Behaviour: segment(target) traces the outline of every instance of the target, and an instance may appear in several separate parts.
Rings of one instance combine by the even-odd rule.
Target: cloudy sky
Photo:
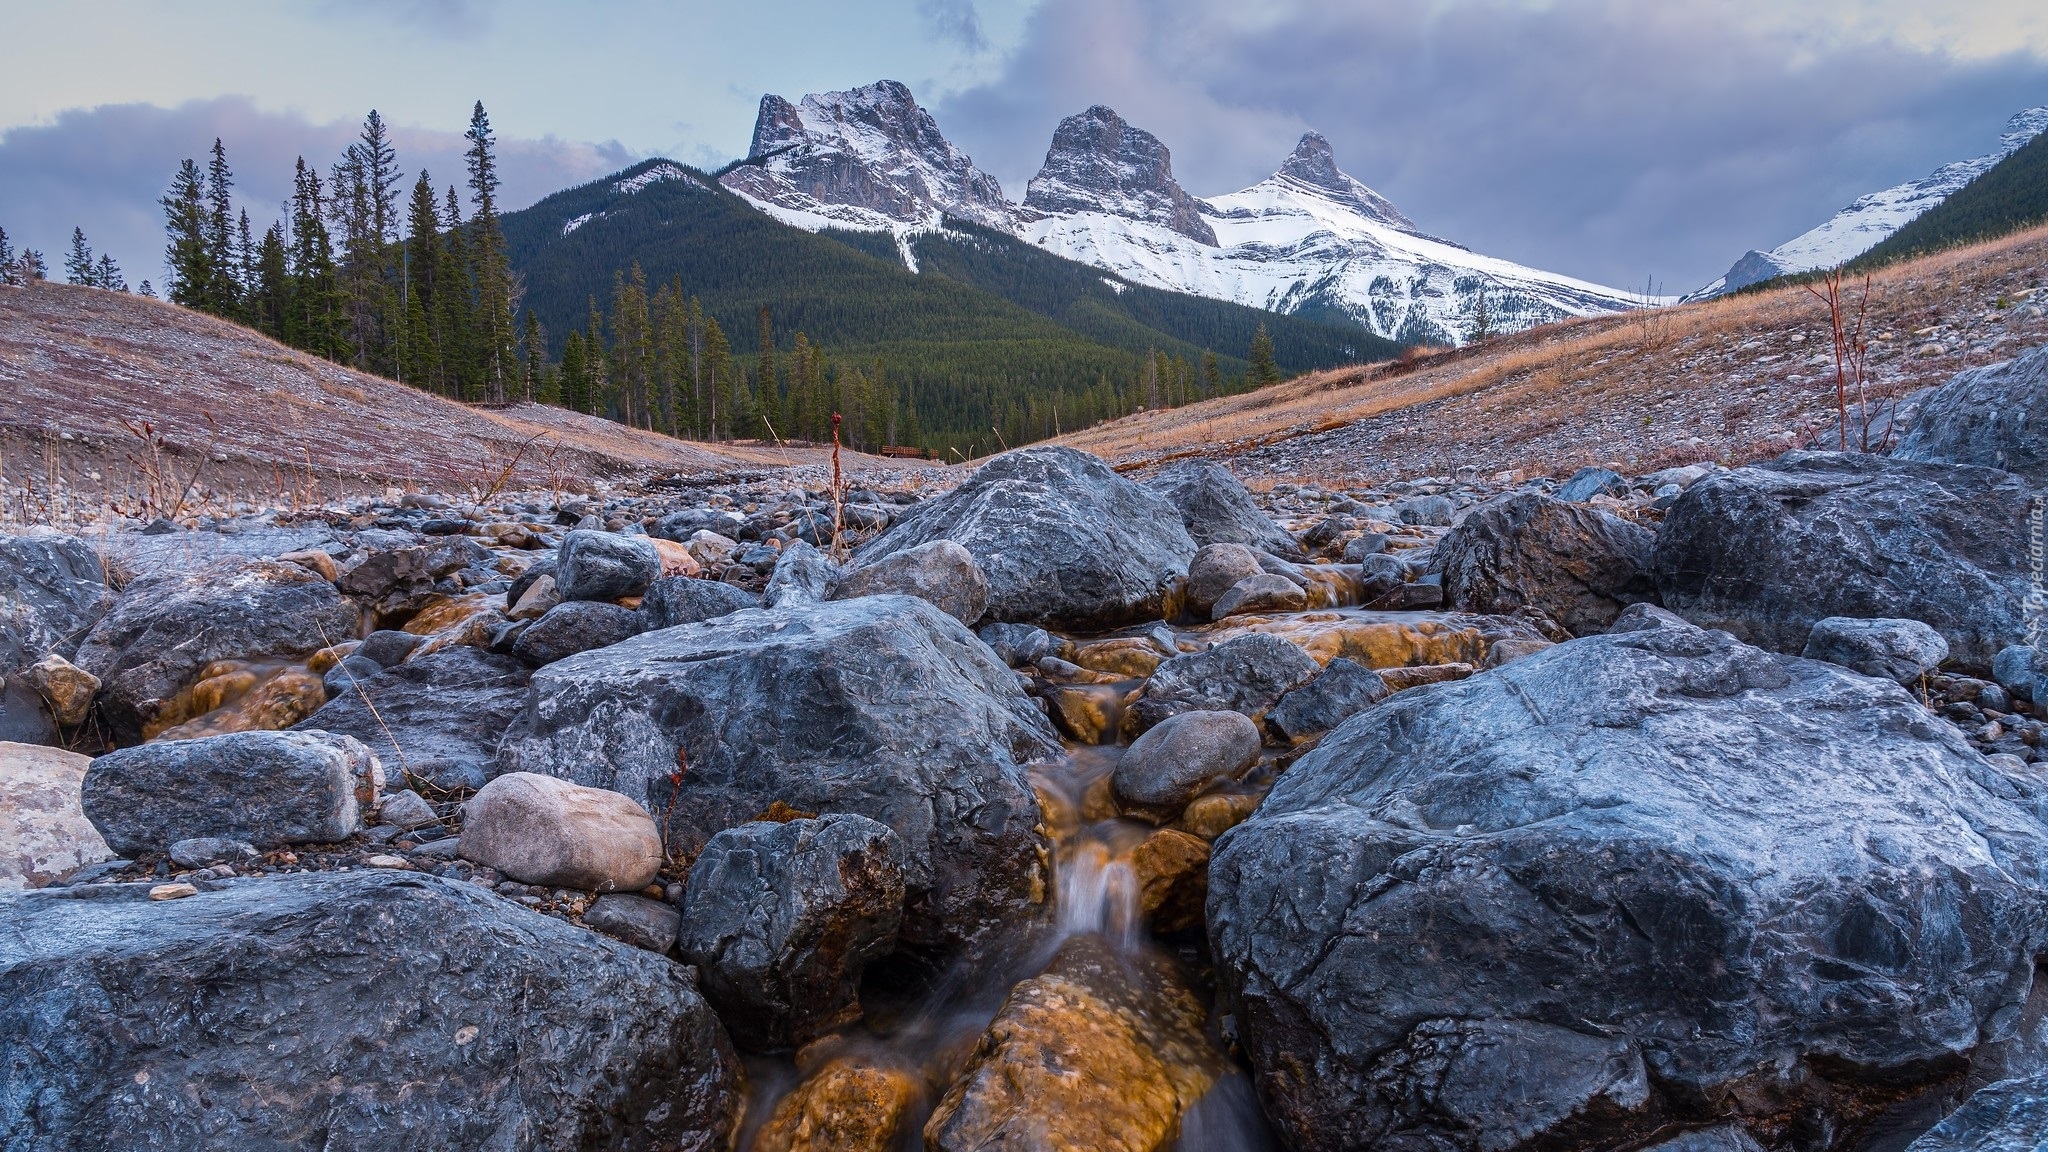
[[[56,261],[75,223],[137,279],[161,276],[160,196],[179,160],[224,139],[252,217],[266,219],[288,192],[293,156],[330,165],[371,106],[397,127],[401,164],[458,179],[460,131],[480,98],[503,139],[508,203],[517,206],[655,153],[710,166],[743,153],[761,92],[798,95],[889,78],[907,82],[951,136],[1019,198],[1061,116],[1104,102],[1167,141],[1181,182],[1198,195],[1233,191],[1270,173],[1305,129],[1323,131],[1346,169],[1386,194],[1426,228],[1485,252],[1616,285],[1690,289],[1712,278],[1749,247],[1769,247],[1815,224],[1858,195],[1989,150],[2011,112],[2048,102],[2048,4],[2025,0],[1081,0],[762,0],[668,3],[627,0],[306,0],[259,5],[218,0],[72,0],[0,7],[0,224]]]

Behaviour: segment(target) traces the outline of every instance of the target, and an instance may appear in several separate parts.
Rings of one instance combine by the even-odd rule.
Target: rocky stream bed
[[[1797,452],[1760,465],[1519,482],[1455,474],[1348,492],[1285,484],[1254,494],[1218,465],[1185,463],[1134,479],[1063,447],[1007,452],[945,492],[808,489],[779,474],[633,485],[567,504],[519,493],[474,506],[414,493],[301,515],[0,536],[0,1033],[0,1145],[8,1148],[979,1149],[1799,1152],[2041,1148],[2048,1139],[2048,772],[2039,746],[2048,669],[2027,641],[2040,591],[2027,543],[2048,453],[2025,414],[2048,406],[2048,353],[1937,390],[1893,456]]]

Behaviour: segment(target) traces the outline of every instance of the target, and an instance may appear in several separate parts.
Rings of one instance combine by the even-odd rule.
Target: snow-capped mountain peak
[[[1926,177],[1862,196],[1820,225],[1768,251],[1751,250],[1738,259],[1727,274],[1684,298],[1690,300],[1710,298],[1780,276],[1836,267],[1858,257],[1934,207],[2048,129],[2048,107],[2034,107],[2015,114],[2005,124],[1998,149],[1983,156],[1944,165]]]
[[[1025,207],[1044,213],[1100,213],[1159,225],[1199,243],[1213,246],[1218,242],[1211,227],[1202,217],[1199,202],[1185,191],[1173,176],[1169,151],[1157,137],[1124,121],[1113,109],[1098,105],[1060,121],[1040,172],[1028,183]]]
[[[1489,257],[1425,233],[1385,197],[1342,170],[1328,139],[1306,133],[1273,175],[1248,189],[1205,200],[1191,195],[1174,176],[1170,151],[1162,141],[1100,104],[1061,121],[1021,207],[1003,199],[999,185],[949,142],[903,84],[885,81],[852,90],[806,96],[798,104],[770,94],[762,99],[748,159],[722,174],[720,182],[778,220],[807,229],[850,228],[893,232],[905,267],[916,272],[916,237],[952,216],[1006,231],[1057,254],[1103,269],[1128,282],[1280,311],[1350,319],[1381,335],[1415,342],[1462,343],[1479,331],[1508,332],[1567,317],[1611,312],[1650,303],[1634,295]]]
[[[1358,210],[1363,215],[1401,228],[1414,229],[1415,225],[1389,201],[1371,188],[1339,169],[1331,145],[1320,133],[1311,131],[1303,135],[1295,149],[1275,174],[1275,179],[1289,179],[1318,189]]]
[[[934,119],[900,82],[886,80],[850,90],[808,95],[798,105],[772,93],[762,98],[750,150],[750,160],[723,174],[720,182],[790,223],[813,228],[830,226],[894,231],[935,225],[943,214],[1010,229],[1014,209],[995,178],[975,167],[971,159],[945,138]]]

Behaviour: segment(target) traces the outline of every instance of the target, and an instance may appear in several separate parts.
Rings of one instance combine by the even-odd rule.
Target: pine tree
[[[537,394],[541,367],[545,362],[545,346],[542,340],[538,318],[530,309],[526,314],[520,352],[521,368],[521,400],[532,403]]]
[[[781,389],[777,377],[772,315],[768,306],[764,304],[759,307],[757,315],[758,327],[757,367],[755,382],[755,398],[760,408],[759,414],[769,435],[779,438],[783,435],[781,426],[784,422],[780,403]]]
[[[1472,345],[1489,339],[1494,333],[1492,312],[1489,303],[1485,283],[1481,282],[1478,287],[1473,300],[1469,333],[1467,342]]]
[[[196,163],[188,158],[182,162],[170,189],[160,202],[165,211],[168,240],[165,257],[171,273],[168,289],[169,300],[179,304],[199,308],[207,307],[213,275],[206,239],[206,210],[204,190]]]
[[[138,290],[138,294],[146,298],[155,299],[157,295],[150,281],[146,279],[141,282]]]
[[[406,234],[401,252],[401,289],[405,297],[405,318],[400,350],[400,379],[414,387],[429,391],[442,391],[441,340],[437,323],[441,315],[436,297],[441,277],[444,251],[440,233],[439,209],[429,173],[423,169],[414,185],[408,204]]]
[[[324,194],[319,175],[299,157],[296,164],[291,214],[290,303],[284,329],[285,342],[331,360],[340,360],[348,353],[342,337],[331,241],[324,222]]]
[[[591,296],[587,301],[587,325],[584,338],[586,388],[584,394],[585,405],[579,410],[596,416],[607,402],[609,391],[609,369],[604,352],[603,317],[595,298]]]
[[[1275,361],[1272,342],[1263,321],[1258,326],[1251,342],[1248,357],[1248,368],[1247,379],[1254,388],[1278,382],[1282,377]]]
[[[491,398],[498,403],[504,399],[506,368],[512,357],[512,281],[496,205],[496,193],[499,186],[492,131],[483,106],[479,100],[474,107],[471,123],[464,137],[471,143],[465,155],[473,204],[471,265],[476,294],[476,334],[480,348],[480,362]]]
[[[81,228],[74,227],[70,250],[65,259],[66,282],[74,285],[97,286],[93,255]]]
[[[275,339],[283,340],[291,302],[291,287],[287,246],[281,225],[273,223],[265,233],[258,247],[255,273],[252,277],[249,300],[249,322],[260,331]]]
[[[47,266],[43,255],[39,250],[23,248],[17,261],[18,282],[23,283],[42,281],[47,280]]]
[[[387,127],[374,107],[366,117],[359,140],[350,148],[357,152],[369,197],[372,233],[381,244],[395,239],[398,223],[395,212],[400,174]]]
[[[620,422],[634,427],[650,427],[650,320],[644,273],[636,261],[629,276],[615,272],[611,327],[613,340],[609,362]]]
[[[467,231],[462,220],[457,190],[449,185],[444,200],[445,255],[441,263],[435,290],[438,315],[437,323],[442,370],[441,391],[453,398],[474,401],[485,398],[483,362],[477,354],[477,324]]]
[[[112,291],[127,292],[129,288],[117,264],[109,254],[101,253],[95,266],[94,279],[95,286]]]
[[[580,332],[572,330],[567,337],[560,365],[559,391],[561,405],[573,411],[584,412],[588,410],[590,385],[585,340]]]
[[[1222,391],[1222,380],[1217,355],[1212,351],[1206,351],[1202,360],[1202,380],[1203,398],[1210,398],[1220,395]]]
[[[253,240],[251,222],[245,208],[239,212],[236,241],[238,266],[237,275],[239,295],[243,302],[243,319],[254,327],[254,308],[251,301],[259,280],[260,249]]]
[[[723,428],[724,438],[731,438],[730,421],[734,405],[730,385],[735,374],[731,362],[730,344],[716,320],[708,315],[704,317],[702,339],[703,343],[702,364],[706,387],[708,437],[715,442],[721,438],[721,414],[727,423]]]
[[[239,318],[241,311],[239,287],[234,276],[234,217],[231,201],[232,173],[227,163],[222,141],[216,137],[209,162],[206,187],[207,209],[204,231],[208,272],[204,309],[222,317]]]
[[[693,435],[703,435],[705,414],[705,332],[706,319],[699,299],[693,296],[690,300],[688,317],[689,335],[689,371],[692,389],[690,427]]]
[[[4,228],[0,228],[0,285],[13,285],[17,283],[17,271],[15,267],[15,254]]]

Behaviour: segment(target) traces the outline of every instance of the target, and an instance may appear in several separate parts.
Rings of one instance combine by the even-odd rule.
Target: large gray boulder
[[[926,599],[968,627],[973,627],[985,613],[989,594],[988,579],[967,549],[952,540],[937,540],[881,558],[865,566],[839,574],[828,591],[831,599],[890,594],[911,595]]]
[[[1177,512],[1161,495],[1121,477],[1093,455],[1064,447],[1044,446],[1013,450],[991,459],[955,490],[910,508],[887,532],[858,550],[857,569],[935,540],[952,539],[970,553],[988,579],[988,619],[1084,631],[1161,618],[1196,549]]]
[[[1978,1090],[1957,1110],[1907,1147],[1906,1152],[2039,1152],[2048,1145],[2048,1072],[1994,1083]]]
[[[691,866],[679,946],[683,956],[698,967],[704,989],[739,1044],[757,1050],[796,1046],[860,1020],[859,981],[868,963],[894,950],[905,894],[899,840],[889,827],[857,814],[837,813],[815,818],[744,824],[715,834]]]
[[[1226,467],[1212,462],[1191,460],[1173,463],[1146,480],[1143,485],[1165,497],[1179,513],[1188,533],[1198,545],[1231,543],[1275,553],[1291,560],[1306,559],[1298,543],[1259,509],[1242,483]]]
[[[179,840],[205,837],[238,839],[265,848],[302,843],[340,841],[363,829],[362,813],[382,786],[381,764],[367,747],[354,738],[317,731],[254,731],[183,740],[165,740],[114,751],[93,760],[80,786],[83,811],[114,851],[126,855],[165,850]]]
[[[2016,1028],[2048,930],[2048,827],[2007,797],[2020,791],[1898,685],[1746,646],[1724,634],[1644,611],[1631,631],[1569,642],[1463,681],[1411,689],[1347,721],[1286,772],[1251,818],[1218,840],[1210,871],[1209,928],[1220,976],[1271,1115],[1297,1149],[1409,1147],[1486,1150],[1623,1147],[1673,1123],[1769,1128],[1791,1115],[1841,1148],[1891,1101],[1946,1084],[1968,1058],[1996,1050]]]
[[[1257,721],[1288,692],[1314,679],[1321,670],[1316,660],[1297,645],[1273,635],[1255,632],[1238,635],[1203,651],[1179,655],[1162,662],[1147,681],[1141,697],[1126,716],[1127,727],[1143,729],[1176,714],[1200,710],[1236,711]]]
[[[0,677],[12,676],[53,652],[71,658],[86,633],[113,602],[99,555],[84,541],[72,536],[46,534],[30,536],[0,536]]]
[[[2034,485],[2048,483],[2048,347],[2038,347],[2005,362],[1965,370],[1920,398],[1909,428],[1892,453],[1895,459],[1969,465],[2001,469],[2022,476]]]
[[[685,966],[525,909],[466,884],[418,874],[380,871],[314,874],[208,883],[198,895],[170,902],[149,901],[146,885],[49,889],[0,899],[0,1030],[7,1056],[7,1091],[0,1093],[0,1131],[8,1148],[39,1152],[89,1148],[115,1152],[207,1147],[317,1150],[598,1148],[707,1151],[726,1148],[740,1108],[742,1068]]]
[[[645,594],[641,609],[647,616],[649,629],[663,628],[718,618],[738,611],[761,606],[759,597],[735,586],[717,581],[692,577],[677,576],[663,578],[654,582]]]
[[[294,728],[350,735],[372,749],[394,779],[401,774],[445,788],[460,780],[470,787],[480,786],[494,768],[497,747],[507,729],[525,706],[530,670],[520,660],[457,644],[357,680]]]
[[[650,618],[640,611],[604,601],[568,600],[555,606],[525,628],[512,646],[513,654],[533,665],[549,664],[579,652],[611,645],[646,630]]]
[[[1939,667],[1949,651],[1939,632],[1915,620],[1872,620],[1830,616],[1816,622],[1801,655],[1911,686]]]
[[[1433,559],[1441,572],[1445,599],[1456,608],[1505,616],[1529,605],[1541,610],[1572,633],[1585,636],[1603,631],[1630,604],[1655,600],[1656,589],[1651,570],[1655,533],[1590,505],[1522,492],[1473,508],[1436,546]]]
[[[67,658],[74,654],[82,637],[113,601],[98,554],[85,542],[74,537],[51,533],[19,536],[0,535],[0,741],[53,744],[58,738],[56,720],[43,696],[23,676],[24,671],[53,653]]]
[[[499,765],[617,790],[648,807],[675,854],[692,855],[719,831],[754,819],[778,801],[808,813],[854,812],[890,826],[902,840],[908,903],[902,938],[916,948],[942,952],[977,939],[1029,912],[1043,883],[1039,811],[1024,765],[1060,754],[1057,736],[1010,670],[958,622],[921,598],[878,596],[738,612],[711,622],[669,628],[571,657],[535,672],[526,711],[503,742]]]
[[[327,581],[295,563],[225,557],[196,569],[174,570],[136,580],[86,636],[73,661],[103,681],[99,709],[119,743],[135,743],[162,703],[193,682],[207,665],[218,660],[301,656],[359,636],[359,610]]]
[[[579,528],[567,533],[558,549],[555,572],[556,587],[563,600],[607,601],[641,594],[663,573],[660,554],[648,538]]]
[[[1657,537],[1653,566],[1662,604],[1689,620],[1775,651],[1800,652],[1817,620],[1830,616],[1917,619],[1940,632],[1961,671],[1988,671],[1997,652],[2025,632],[2023,603],[2030,587],[2025,530],[2032,494],[2026,482],[2004,471],[1848,454],[1794,452],[1767,463],[1718,473],[1694,483],[1671,507]]]

